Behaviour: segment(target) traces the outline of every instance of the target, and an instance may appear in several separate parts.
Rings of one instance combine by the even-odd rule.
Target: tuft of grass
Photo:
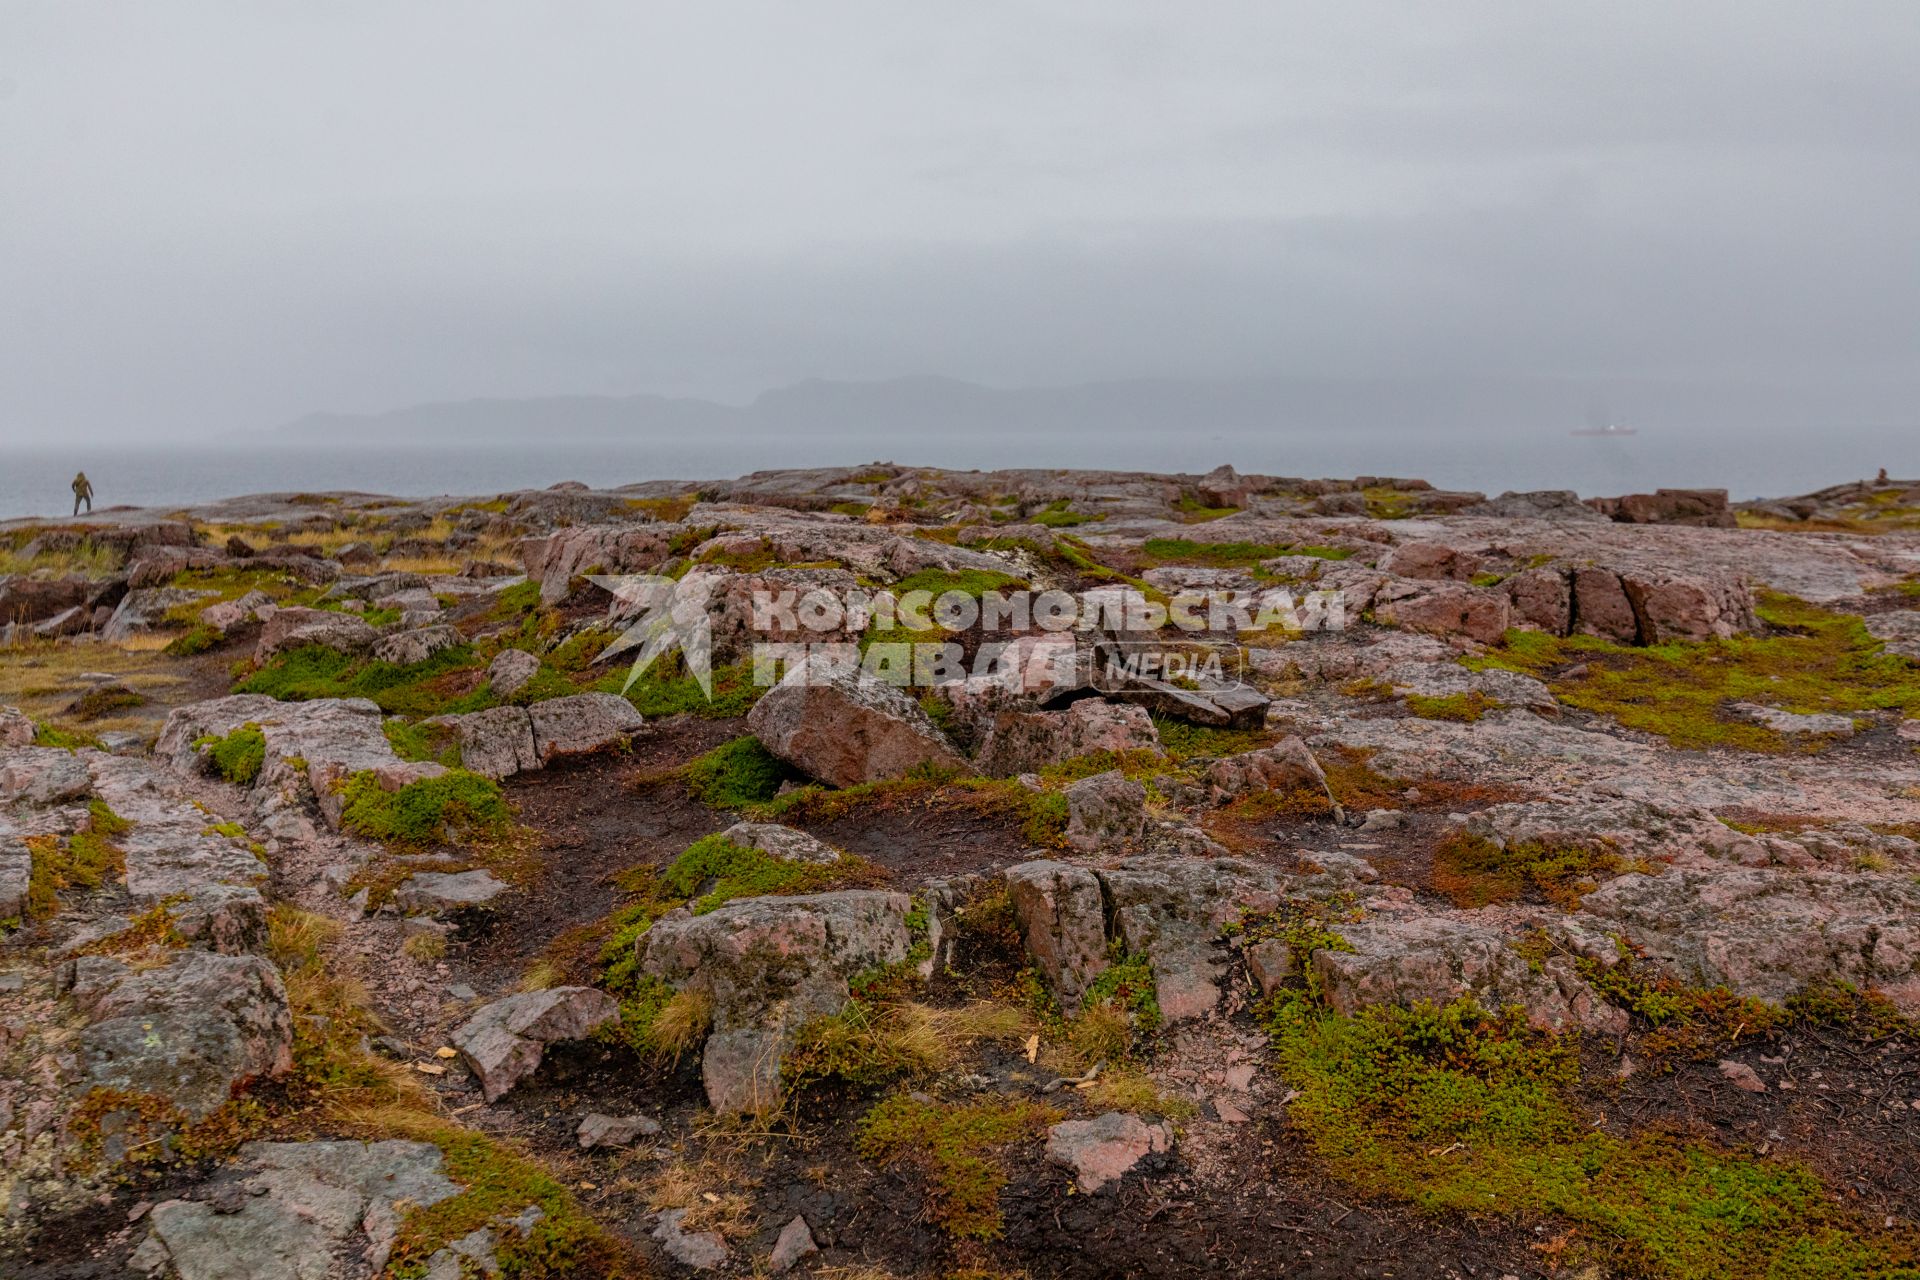
[[[402,952],[410,958],[424,962],[433,962],[444,958],[447,948],[446,939],[438,933],[424,932],[409,936],[402,944]]]
[[[1857,616],[1834,613],[1790,597],[1766,592],[1755,609],[1769,634],[1633,647],[1587,636],[1555,637],[1536,632],[1509,632],[1498,650],[1465,661],[1471,669],[1512,669],[1544,679],[1563,704],[1611,717],[1629,728],[1660,736],[1681,748],[1727,747],[1756,752],[1782,752],[1794,746],[1776,732],[1736,717],[1728,708],[1735,702],[1753,702],[1797,713],[1854,713],[1879,710],[1920,717],[1920,666],[1885,651]]]
[[[856,997],[836,1013],[809,1019],[796,1033],[794,1044],[781,1062],[782,1076],[795,1092],[826,1081],[838,1081],[858,1089],[872,1089],[901,1078],[928,1076],[949,1064],[953,1050],[928,1009],[912,1003],[878,1004]]]
[[[1202,756],[1215,757],[1239,754],[1272,745],[1278,736],[1265,730],[1236,730],[1197,725],[1154,714],[1152,718],[1163,751],[1176,761]]]
[[[44,919],[58,913],[60,892],[71,890],[91,891],[125,875],[125,857],[115,838],[131,830],[132,824],[115,813],[102,799],[91,800],[86,828],[64,839],[54,835],[29,836],[25,840],[31,858],[25,912],[29,919]]]
[[[188,944],[187,940],[177,929],[171,909],[187,895],[170,895],[131,917],[126,927],[112,934],[93,940],[73,954],[80,955],[123,955],[134,953],[184,949]]]
[[[205,748],[216,771],[229,782],[242,786],[250,786],[264,767],[266,746],[263,732],[257,723],[248,723],[233,730],[223,737],[208,736],[197,739],[195,748]]]
[[[453,770],[438,777],[417,780],[395,791],[387,791],[371,771],[358,772],[345,781],[342,826],[358,834],[388,843],[412,845],[505,837],[512,825],[512,813],[497,782],[463,770]]]
[[[1009,1179],[1006,1169],[994,1158],[999,1151],[1023,1141],[1031,1141],[1063,1116],[1057,1109],[1027,1100],[991,1098],[965,1104],[943,1103],[904,1095],[882,1100],[859,1121],[856,1142],[861,1157],[883,1165],[905,1164],[920,1169],[927,1182],[926,1216],[955,1237],[985,1240],[998,1238],[1004,1229],[998,1195]]]
[[[1352,1017],[1334,1015],[1296,992],[1281,997],[1265,1011],[1281,1069],[1297,1092],[1289,1116],[1333,1174],[1368,1194],[1403,1200],[1427,1212],[1571,1223],[1580,1252],[1610,1271],[1680,1279],[1906,1275],[1920,1262],[1920,1237],[1908,1223],[1885,1226],[1849,1209],[1802,1166],[1728,1152],[1661,1132],[1621,1137],[1598,1129],[1576,1103],[1577,1057],[1568,1042],[1529,1029],[1519,1010],[1491,1014],[1464,1000],[1444,1007],[1374,1007]]]
[[[1135,1033],[1151,1033],[1159,1028],[1162,1020],[1153,973],[1146,952],[1128,952],[1117,938],[1109,946],[1109,964],[1088,986],[1082,998],[1082,1011],[1070,1031],[1070,1038],[1085,1057],[1092,1061],[1114,1061],[1129,1054]]]
[[[682,768],[681,775],[691,796],[714,808],[739,809],[773,800],[784,783],[802,780],[802,775],[769,751],[754,737],[749,735],[732,740],[698,757]]]
[[[1459,830],[1445,836],[1435,848],[1432,878],[1434,887],[1460,907],[1471,908],[1532,898],[1548,901],[1568,911],[1579,910],[1581,896],[1597,887],[1599,878],[1629,869],[1618,854],[1604,847],[1550,846],[1534,840],[1503,845]]]
[[[1105,1070],[1081,1093],[1096,1111],[1122,1111],[1155,1115],[1172,1119],[1187,1119],[1198,1113],[1198,1107],[1191,1099],[1162,1093],[1151,1077],[1137,1067],[1123,1065]]]

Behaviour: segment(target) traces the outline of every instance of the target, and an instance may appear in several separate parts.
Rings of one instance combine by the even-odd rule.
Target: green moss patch
[[[847,854],[833,864],[816,864],[783,860],[758,849],[735,844],[716,834],[697,840],[672,862],[660,876],[661,886],[671,895],[688,900],[694,914],[704,914],[735,898],[814,892],[862,875],[867,864]]]
[[[715,808],[736,809],[773,800],[783,784],[803,779],[799,772],[771,753],[753,736],[743,736],[717,747],[688,763],[680,772],[690,794],[696,799]]]
[[[1238,754],[1272,745],[1279,735],[1263,730],[1238,730],[1203,726],[1155,714],[1152,718],[1163,751],[1177,761],[1195,757],[1219,757]]]
[[[1535,632],[1509,632],[1498,651],[1465,661],[1471,669],[1505,668],[1545,679],[1557,698],[1566,705],[1610,716],[1629,728],[1655,734],[1682,748],[1724,747],[1774,753],[1793,746],[1780,734],[1737,717],[1729,708],[1735,702],[1752,702],[1802,714],[1896,710],[1909,717],[1920,716],[1920,666],[1884,650],[1859,617],[1834,613],[1786,596],[1763,594],[1757,610],[1769,633],[1698,642],[1677,642],[1638,648],[1591,637],[1555,637]]]
[[[619,669],[592,685],[593,690],[622,694],[647,718],[664,718],[679,714],[689,714],[716,719],[744,717],[767,690],[754,684],[750,663],[744,662],[712,667],[712,698],[686,669],[681,655],[677,652],[659,658],[630,687],[626,687],[627,670]]]
[[[927,1216],[956,1238],[993,1239],[1002,1235],[1003,1223],[998,1197],[1009,1176],[994,1155],[1013,1144],[1034,1140],[1063,1113],[1032,1101],[993,1099],[966,1104],[927,1101],[901,1095],[879,1102],[859,1123],[856,1144],[861,1157],[883,1165],[905,1164],[920,1169],[927,1181]]]
[[[438,777],[418,780],[393,791],[386,790],[370,770],[349,776],[344,787],[343,827],[360,835],[390,843],[411,845],[503,837],[512,827],[512,814],[497,782],[463,770],[454,770]]]
[[[1442,1008],[1374,1008],[1352,1018],[1333,1015],[1298,994],[1281,997],[1267,1012],[1281,1071],[1297,1093],[1288,1114],[1332,1173],[1366,1193],[1399,1199],[1431,1212],[1571,1224],[1571,1249],[1613,1271],[1677,1279],[1912,1275],[1920,1260],[1920,1238],[1907,1223],[1886,1227],[1851,1211],[1799,1165],[1736,1154],[1659,1132],[1623,1137],[1598,1130],[1572,1098],[1578,1070],[1569,1044],[1528,1029],[1519,1011],[1491,1015],[1464,1001]]]
[[[1214,507],[1206,504],[1196,496],[1189,494],[1183,494],[1174,505],[1185,523],[1202,523],[1209,522],[1239,513],[1243,509],[1235,506]]]
[[[1031,523],[1051,528],[1065,528],[1104,519],[1104,517],[1072,511],[1069,500],[1063,499],[1054,502],[1028,518]]]
[[[237,683],[234,692],[263,694],[285,701],[359,697],[371,699],[387,713],[417,716],[460,713],[484,709],[497,701],[482,687],[477,673],[485,666],[468,645],[455,645],[419,663],[406,665],[364,660],[319,646],[307,646],[281,654]]]
[[[1439,696],[1408,695],[1405,701],[1410,712],[1419,718],[1467,723],[1477,722],[1488,711],[1498,709],[1502,704],[1476,691]]]
[[[263,732],[257,723],[248,723],[220,737],[209,735],[196,740],[195,747],[206,749],[210,761],[218,773],[229,782],[242,786],[251,785],[264,766],[266,745]]]
[[[1342,560],[1351,556],[1352,551],[1317,545],[1269,544],[1242,541],[1204,542],[1186,539],[1150,538],[1142,546],[1142,557],[1147,567],[1158,565],[1173,565],[1224,568],[1248,568],[1270,559],[1287,556],[1309,556],[1329,560]]]
[[[99,747],[99,740],[93,735],[84,731],[68,730],[51,724],[35,722],[33,745],[46,748],[70,750]]]
[[[491,1137],[450,1128],[427,1136],[442,1149],[447,1176],[464,1188],[459,1194],[431,1205],[410,1208],[403,1217],[386,1273],[393,1280],[418,1280],[427,1275],[427,1260],[440,1249],[471,1232],[492,1225],[497,1228],[495,1254],[506,1280],[557,1280],[587,1274],[603,1276],[634,1275],[627,1248],[583,1212],[565,1185],[538,1164]],[[542,1215],[525,1236],[502,1224],[532,1204]]]
[[[383,722],[383,732],[397,755],[403,760],[414,762],[436,762],[451,768],[459,767],[461,757],[460,747],[452,731],[446,727],[412,722],[397,718],[389,718]]]
[[[1536,841],[1516,842],[1503,846],[1491,840],[1456,831],[1445,837],[1435,849],[1432,877],[1433,887],[1461,907],[1473,908],[1531,898],[1543,899],[1571,912],[1579,909],[1581,895],[1597,887],[1598,879],[1628,870],[1626,863],[1611,849],[1549,846]]]

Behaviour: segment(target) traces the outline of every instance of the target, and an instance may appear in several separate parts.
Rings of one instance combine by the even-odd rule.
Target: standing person
[[[83,501],[90,515],[93,496],[93,489],[85,473],[81,471],[76,476],[71,485],[75,500],[73,514],[78,516]]]

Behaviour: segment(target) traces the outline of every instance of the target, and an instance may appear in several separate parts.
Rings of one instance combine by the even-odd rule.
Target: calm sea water
[[[1482,490],[1571,488],[1586,496],[1642,491],[1659,486],[1728,488],[1736,498],[1791,495],[1874,474],[1883,465],[1896,476],[1920,474],[1920,448],[1911,433],[1824,428],[1802,432],[1699,435],[1665,432],[1626,439],[1579,439],[1561,433],[1475,438],[1426,432],[1181,432],[925,437],[906,447],[901,433],[684,439],[601,446],[354,449],[186,446],[166,449],[118,446],[0,448],[0,518],[68,514],[72,473],[83,468],[94,482],[97,506],[120,504],[173,508],[252,492],[349,489],[404,496],[483,495],[575,479],[604,488],[644,480],[728,478],[763,468],[862,464],[874,460],[956,468],[1059,467],[1204,472],[1225,461],[1244,472],[1316,477],[1421,476],[1443,488]]]

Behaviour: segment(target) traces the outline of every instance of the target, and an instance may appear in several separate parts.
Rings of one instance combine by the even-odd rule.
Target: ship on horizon
[[[1569,434],[1574,437],[1600,438],[1632,437],[1637,435],[1637,428],[1610,423],[1602,426],[1572,429]]]

